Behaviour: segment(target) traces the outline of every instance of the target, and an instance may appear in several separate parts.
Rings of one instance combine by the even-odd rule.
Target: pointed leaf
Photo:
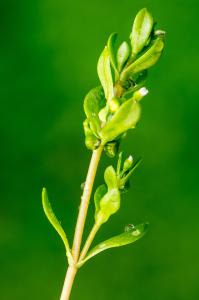
[[[135,55],[139,53],[147,43],[149,39],[153,26],[153,18],[146,8],[142,8],[138,13],[135,18],[132,30],[131,39],[132,48],[133,56],[135,53]]]
[[[136,241],[145,235],[146,232],[148,228],[148,223],[143,223],[145,224],[140,224],[136,226],[132,229],[132,231],[125,232],[121,234],[111,238],[99,244],[95,247],[87,254],[86,258],[82,261],[81,261],[79,265],[81,266],[88,260],[101,252],[111,248],[119,247],[130,244]]]
[[[121,80],[124,81],[135,74],[147,69],[151,67],[158,61],[161,56],[164,46],[164,42],[162,38],[157,38],[154,43],[149,49],[148,51],[147,51],[140,57],[127,68],[125,69],[121,75]]]
[[[106,124],[102,129],[100,133],[100,135],[103,144],[113,140],[121,134],[132,128],[134,128],[140,117],[140,107],[138,103],[137,103],[132,99],[130,99],[123,103],[118,110],[114,115],[110,121],[106,123]]]
[[[84,100],[84,110],[87,117],[88,118],[91,130],[97,135],[101,128],[101,123],[98,115],[100,110],[106,105],[106,101],[105,99],[103,90],[101,86],[98,86],[98,87],[91,89],[86,96]]]
[[[124,65],[129,57],[130,53],[130,48],[127,42],[125,40],[120,46],[118,50],[117,55],[118,68],[119,72],[121,71]]]
[[[42,193],[42,203],[45,214],[49,221],[60,236],[64,244],[66,249],[66,253],[70,261],[72,258],[69,245],[65,232],[60,223],[55,215],[53,211],[50,203],[48,198],[47,191],[45,188],[43,188]]]
[[[113,85],[113,81],[111,72],[110,61],[110,57],[109,52],[107,47],[105,47],[99,59],[97,67],[98,75],[105,93],[105,98],[109,101],[113,98],[114,94]]]

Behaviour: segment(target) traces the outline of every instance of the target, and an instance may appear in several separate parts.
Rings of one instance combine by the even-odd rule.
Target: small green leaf
[[[112,189],[108,189],[108,192],[103,196],[99,202],[99,209],[97,213],[95,215],[95,221],[96,223],[101,225],[106,222],[107,222],[111,215],[115,214],[119,209],[120,207],[120,193],[118,188],[114,188]]]
[[[45,188],[43,188],[42,193],[42,203],[45,214],[49,221],[60,236],[64,244],[66,249],[66,253],[68,257],[69,261],[73,260],[72,259],[72,257],[69,245],[65,232],[60,223],[55,215],[53,211],[50,203],[48,198],[47,191]]]
[[[161,56],[164,46],[164,42],[162,38],[157,38],[154,42],[152,46],[150,47],[148,51],[147,51],[140,57],[122,72],[121,77],[121,81],[125,81],[126,80],[135,74],[147,69],[151,67],[158,61]]]
[[[109,102],[113,97],[114,96],[113,81],[111,72],[110,61],[110,57],[109,52],[107,46],[106,46],[100,56],[97,67],[98,75],[105,93],[105,97]]]
[[[83,126],[85,135],[85,143],[86,147],[90,150],[94,150],[98,148],[100,144],[100,140],[95,136],[97,135],[94,135],[92,130],[90,128],[88,119],[87,119],[83,122]]]
[[[145,224],[140,224],[134,227],[131,231],[125,232],[121,234],[111,238],[99,244],[95,247],[89,252],[84,260],[79,263],[79,266],[81,266],[87,261],[91,258],[95,256],[101,252],[111,248],[119,247],[130,244],[136,241],[144,236],[148,229],[148,223],[143,223]]]
[[[98,115],[100,110],[106,105],[106,101],[105,99],[103,90],[101,86],[98,86],[98,87],[91,89],[86,96],[84,100],[84,110],[87,117],[88,118],[91,130],[97,135],[98,135],[98,133],[101,129],[101,123]]]
[[[132,128],[134,128],[140,117],[140,112],[141,110],[139,104],[137,103],[132,99],[130,99],[123,103],[119,108],[110,121],[106,123],[106,124],[102,129],[100,133],[100,136],[102,140],[102,143],[105,144],[110,141],[114,140],[116,138],[121,134]]]
[[[100,208],[100,201],[107,192],[107,188],[105,184],[103,184],[99,186],[96,191],[94,195],[95,210],[95,214],[97,214],[99,212]]]
[[[117,33],[112,33],[109,38],[107,44],[108,52],[109,50],[110,60],[111,64],[115,72],[116,80],[118,79],[119,75],[118,76],[117,63],[115,54],[115,50],[114,50],[117,37]]]
[[[153,26],[153,18],[146,8],[142,8],[138,13],[135,18],[132,30],[131,39],[132,49],[133,55],[137,55],[146,45],[149,39]]]
[[[107,167],[104,174],[104,178],[107,185],[109,189],[117,188],[117,178],[116,173],[113,167],[114,166],[110,166],[108,167]]]
[[[130,48],[127,42],[125,41],[119,46],[117,54],[118,69],[119,71],[120,72],[128,59],[130,54]]]

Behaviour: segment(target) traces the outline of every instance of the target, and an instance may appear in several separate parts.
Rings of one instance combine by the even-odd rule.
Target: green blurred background
[[[146,6],[153,14],[161,29],[165,29],[167,33],[167,44],[164,56],[155,68],[151,70],[148,82],[150,93],[144,101],[142,119],[137,129],[124,140],[123,145],[127,155],[132,153],[136,157],[143,155],[144,162],[131,180],[132,187],[128,193],[124,195],[120,212],[112,218],[108,224],[104,225],[95,241],[99,241],[121,232],[126,224],[150,221],[150,230],[146,237],[133,245],[105,252],[89,262],[79,273],[76,279],[71,299],[160,300],[199,300],[198,274],[199,270],[198,251],[199,226],[198,222],[199,200],[198,173],[199,162],[198,151],[198,115],[199,111],[198,92],[198,53],[199,49],[198,30],[198,16],[199,4],[198,0],[138,1],[99,0],[71,1],[56,0],[30,1],[1,0],[0,9],[0,151],[0,299],[5,300],[45,299],[54,300],[59,299],[66,269],[65,255],[62,243],[46,219],[42,210],[40,195],[43,184],[48,188],[52,204],[71,240],[75,224],[81,191],[80,186],[84,180],[91,153],[85,149],[82,125],[84,115],[82,107],[83,97],[88,90],[98,84],[96,69],[97,60],[110,33],[114,31],[118,32],[121,40],[128,38],[134,16],[139,9]],[[96,185],[103,180],[103,170],[110,160],[104,157],[96,181]],[[87,232],[93,222],[92,205],[86,228]]]

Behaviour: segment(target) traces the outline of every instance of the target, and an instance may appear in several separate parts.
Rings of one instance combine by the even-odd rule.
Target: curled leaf
[[[147,69],[153,66],[159,59],[162,53],[164,46],[164,42],[162,38],[157,38],[154,42],[152,46],[150,47],[148,51],[147,51],[122,72],[121,76],[121,80],[124,81],[135,74]]]
[[[131,40],[132,48],[133,55],[137,55],[146,45],[149,39],[153,26],[153,18],[146,8],[142,8],[138,13],[135,18],[132,30],[131,37],[130,36]]]
[[[68,240],[66,236],[65,232],[60,223],[55,215],[53,211],[50,203],[48,197],[46,188],[43,188],[42,193],[42,203],[45,214],[49,221],[57,232],[61,238],[65,246],[67,256],[69,260],[69,262],[72,261],[72,257],[69,245]]]
[[[144,236],[148,229],[148,223],[145,223],[137,225],[127,232],[125,232],[121,234],[111,238],[99,244],[95,247],[87,254],[86,258],[82,261],[80,261],[79,266],[81,266],[87,261],[91,258],[95,256],[101,252],[111,248],[119,247],[130,244],[136,241]]]
[[[109,52],[107,46],[106,46],[100,56],[97,67],[98,75],[101,83],[104,90],[105,96],[105,97],[109,102],[113,97],[114,96],[113,81],[111,71],[110,61],[110,57]]]
[[[114,115],[113,115],[112,119],[108,122],[106,124],[102,129],[100,133],[100,136],[103,144],[105,144],[110,141],[114,140],[116,138],[121,134],[132,128],[134,128],[140,117],[140,114],[141,110],[139,104],[132,99],[129,99],[121,105]]]

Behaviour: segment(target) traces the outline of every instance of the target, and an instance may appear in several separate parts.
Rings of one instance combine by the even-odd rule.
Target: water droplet
[[[126,225],[124,230],[126,231],[124,232],[130,232],[134,230],[135,226],[132,224],[128,224],[129,225]]]

